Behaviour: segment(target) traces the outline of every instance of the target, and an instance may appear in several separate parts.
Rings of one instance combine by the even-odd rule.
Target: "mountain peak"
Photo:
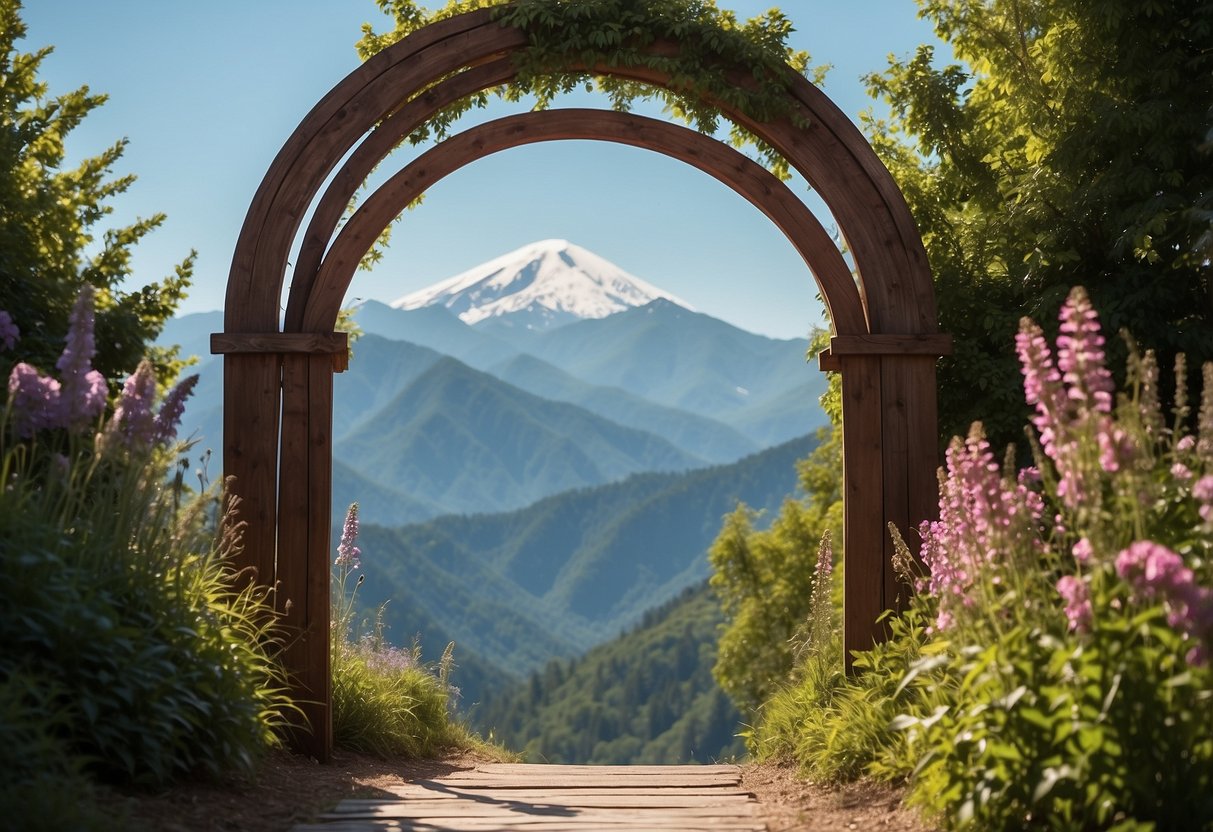
[[[441,305],[470,325],[493,319],[507,318],[530,329],[546,329],[579,319],[600,318],[659,299],[688,308],[680,299],[630,274],[596,254],[563,239],[550,239],[529,244],[427,288],[400,298],[390,305],[405,310]]]

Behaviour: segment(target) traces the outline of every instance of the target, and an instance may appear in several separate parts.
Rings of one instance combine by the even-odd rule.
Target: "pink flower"
[[[61,410],[60,405],[61,386],[57,380],[41,375],[32,365],[22,362],[14,365],[8,380],[8,393],[16,435],[20,438],[29,438],[40,430],[60,427]]]
[[[1166,607],[1168,625],[1188,637],[1204,641],[1205,645],[1189,655],[1204,660],[1208,643],[1213,637],[1213,590],[1197,585],[1193,571],[1187,567],[1179,554],[1160,544],[1148,540],[1136,541],[1116,557],[1116,572],[1128,582],[1136,594],[1147,599],[1160,599]]]
[[[19,329],[12,319],[11,315],[6,311],[0,309],[0,341],[6,350],[13,350],[19,338],[20,333]]]
[[[1076,561],[1081,564],[1085,564],[1089,562],[1093,553],[1092,546],[1088,538],[1083,537],[1072,547],[1072,553]]]
[[[338,555],[333,565],[355,569],[360,567],[360,549],[354,545],[359,532],[358,506],[356,502],[350,505],[344,522],[343,533],[337,549]]]
[[[1111,374],[1105,366],[1104,341],[1097,315],[1083,287],[1073,287],[1060,313],[1061,327],[1057,341],[1058,366],[1067,389],[1067,397],[1082,410],[1110,414],[1114,385]]]
[[[1071,575],[1065,575],[1057,583],[1055,587],[1066,603],[1065,612],[1071,631],[1088,632],[1092,621],[1092,609],[1088,586],[1081,579]]]
[[[1180,452],[1187,452],[1193,450],[1196,446],[1196,438],[1191,435],[1185,435],[1176,445],[1176,450]]]

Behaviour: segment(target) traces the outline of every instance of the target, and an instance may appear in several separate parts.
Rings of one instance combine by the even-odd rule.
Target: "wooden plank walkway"
[[[345,800],[315,823],[295,826],[293,832],[464,832],[565,832],[584,832],[588,830],[681,830],[685,832],[766,832],[756,799],[740,787],[740,769],[735,766],[567,766],[511,764],[481,764],[474,770],[460,771],[432,780],[419,780],[391,790],[394,799]]]

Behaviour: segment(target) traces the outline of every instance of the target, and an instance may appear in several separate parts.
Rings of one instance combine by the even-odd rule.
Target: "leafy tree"
[[[768,530],[754,529],[755,513],[743,505],[727,518],[708,555],[714,572],[709,582],[722,602],[726,623],[721,635],[713,676],[742,712],[751,715],[770,697],[793,669],[795,658],[794,639],[803,631],[810,613],[816,557],[823,532],[828,530],[840,541],[842,521],[841,430],[823,428],[821,445],[799,465],[800,484],[806,496],[787,500]]]
[[[0,286],[4,287],[0,304],[21,330],[16,352],[5,352],[1,368],[7,378],[10,364],[20,359],[48,369],[62,351],[70,310],[83,284],[96,287],[96,369],[112,380],[133,371],[143,356],[152,351],[161,381],[170,380],[177,366],[172,352],[154,351],[149,346],[184,296],[191,279],[194,255],[190,254],[170,277],[135,290],[123,288],[131,272],[131,248],[164,220],[161,213],[124,227],[105,230],[98,244],[96,227],[112,209],[108,202],[131,186],[134,176],[111,177],[112,168],[126,147],[124,139],[72,169],[64,168],[67,135],[107,99],[84,88],[53,97],[36,75],[50,47],[23,54],[16,45],[26,34],[19,0],[0,0]]]
[[[1213,4],[1180,0],[918,0],[922,13],[961,63],[939,66],[931,46],[867,79],[871,92],[892,105],[889,121],[867,120],[869,137],[903,189],[922,232],[937,280],[942,328],[957,336],[956,355],[941,366],[941,414],[945,435],[965,434],[971,421],[982,418],[995,445],[1019,439],[1026,417],[1011,345],[1021,315],[1049,321],[1072,285],[1084,284],[1111,331],[1126,328],[1168,363],[1179,350],[1188,353],[1193,370],[1213,355],[1213,270],[1210,266],[1213,209]]]

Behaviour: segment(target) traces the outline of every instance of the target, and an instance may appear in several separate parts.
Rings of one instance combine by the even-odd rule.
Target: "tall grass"
[[[277,729],[293,716],[271,631],[275,619],[264,593],[237,579],[230,562],[240,536],[232,506],[215,488],[188,488],[172,437],[187,384],[168,396],[159,413],[154,410],[155,381],[146,363],[128,382],[106,418],[105,383],[91,368],[91,297],[81,297],[59,368],[63,382],[23,363],[15,366],[0,426],[0,628],[0,732],[7,761],[0,810],[4,819],[34,817],[44,828],[75,828],[83,824],[71,802],[84,778],[157,787],[182,777],[211,776],[251,769],[262,750],[276,743]],[[44,805],[48,779],[65,784],[55,805]]]
[[[359,616],[356,593],[364,580],[360,551],[355,544],[358,532],[357,503],[348,510],[335,564],[331,644],[334,744],[340,747],[382,756],[431,757],[449,749],[482,746],[453,714],[454,700],[458,693],[450,684],[449,674],[453,664],[453,644],[448,646],[436,668],[422,664],[420,646],[404,649],[391,645],[385,636],[382,606],[368,623]]]

